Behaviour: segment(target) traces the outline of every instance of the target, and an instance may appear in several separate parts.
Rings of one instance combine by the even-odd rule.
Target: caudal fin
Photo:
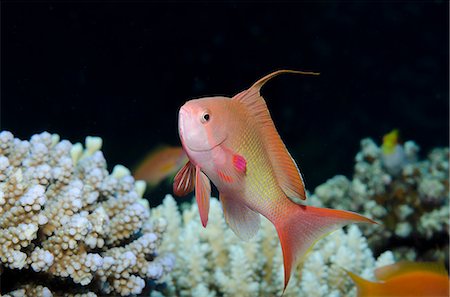
[[[288,284],[293,266],[297,263],[297,260],[301,259],[312,245],[319,239],[332,231],[350,223],[359,222],[376,223],[365,217],[353,212],[308,206],[300,205],[292,203],[287,214],[274,223],[280,240],[283,254],[284,266],[284,291]]]

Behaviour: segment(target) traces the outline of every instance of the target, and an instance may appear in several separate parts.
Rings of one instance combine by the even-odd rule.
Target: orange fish
[[[146,181],[149,185],[154,187],[167,177],[172,176],[188,161],[187,157],[182,147],[164,146],[153,151],[139,164],[134,173],[135,179]]]
[[[300,205],[294,202],[306,198],[302,177],[295,163],[278,134],[263,98],[260,94],[260,89],[268,80],[282,73],[317,74],[310,72],[281,70],[265,76],[248,89],[232,97],[213,97],[190,100],[181,107],[179,113],[179,134],[184,149],[190,161],[176,174],[174,182],[174,193],[180,196],[185,195],[194,190],[202,223],[205,228],[208,220],[211,180],[218,189],[226,221],[238,237],[247,240],[255,235],[260,225],[260,214],[272,222],[276,228],[281,244],[284,262],[284,290],[288,283],[293,265],[304,255],[310,246],[322,236],[346,224],[353,222],[374,222],[358,214],[350,212]]]
[[[375,276],[381,282],[372,282],[362,278],[348,271],[347,272],[357,286],[359,297],[372,296],[436,296],[449,296],[449,286],[450,284],[447,272],[443,266],[436,263],[399,262],[394,264],[378,268],[375,272]]]

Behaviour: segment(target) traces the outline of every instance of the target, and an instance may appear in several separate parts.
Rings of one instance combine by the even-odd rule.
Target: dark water
[[[219,4],[198,3],[128,2],[96,3],[85,2],[41,3],[1,1],[1,129],[8,129],[23,140],[43,130],[59,134],[72,142],[81,141],[88,135],[99,135],[105,140],[103,150],[110,165],[120,163],[132,168],[152,147],[162,143],[179,144],[177,132],[177,109],[190,98],[216,94],[234,95],[267,73],[282,68],[319,71],[320,77],[283,76],[276,78],[265,87],[263,92],[280,134],[305,175],[309,190],[338,173],[350,175],[360,139],[369,136],[379,141],[382,135],[394,128],[400,129],[403,139],[415,139],[426,153],[431,147],[448,145],[449,137],[448,63],[449,45],[448,17],[449,6],[447,1],[379,3],[372,2],[272,3],[249,2],[241,4],[225,1]],[[158,199],[171,188],[164,185],[153,194],[154,199]]]

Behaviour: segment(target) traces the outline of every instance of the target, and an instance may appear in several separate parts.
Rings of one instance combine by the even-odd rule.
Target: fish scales
[[[242,154],[247,158],[248,163],[245,181],[247,187],[245,187],[245,195],[248,206],[255,210],[264,210],[268,208],[267,206],[283,194],[276,182],[276,181],[270,161],[269,157],[259,136],[256,125],[253,121],[246,126],[245,132],[243,135],[243,141],[241,141],[241,147]]]

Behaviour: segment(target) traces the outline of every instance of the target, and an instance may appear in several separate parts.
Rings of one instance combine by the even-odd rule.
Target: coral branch
[[[26,270],[37,275],[35,279],[48,280],[49,286],[16,280],[15,290],[10,292],[9,296],[49,296],[62,294],[61,288],[54,285],[56,280],[66,284],[68,279],[73,285],[72,289],[64,288],[64,295],[81,293],[87,296],[109,293],[122,296],[141,293],[148,280],[158,281],[175,265],[170,255],[158,255],[157,251],[164,232],[164,224],[147,224],[150,214],[148,206],[139,195],[143,193],[142,185],[137,186],[127,170],[116,170],[110,175],[107,170],[106,163],[101,150],[101,138],[87,138],[85,151],[80,144],[73,145],[67,140],[59,141],[59,136],[46,133],[31,136],[30,142],[17,139],[10,132],[2,131],[0,137],[0,270],[4,274],[18,270]]]

